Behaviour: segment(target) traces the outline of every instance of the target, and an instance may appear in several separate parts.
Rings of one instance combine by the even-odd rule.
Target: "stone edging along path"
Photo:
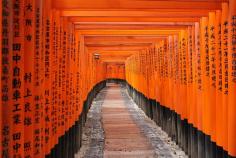
[[[177,144],[169,138],[166,132],[165,132],[150,119],[145,114],[135,103],[128,95],[128,94],[125,88],[121,88],[122,95],[126,103],[125,104],[127,107],[133,118],[133,119],[137,124],[141,130],[148,139],[155,151],[159,158],[161,157],[166,158],[186,158],[188,157]]]
[[[87,120],[84,128],[82,140],[82,146],[79,152],[80,153],[77,153],[75,157],[78,158],[101,158],[103,157],[104,143],[104,133],[101,121],[102,118],[101,113],[102,105],[106,94],[105,89],[106,91],[106,88],[99,92],[99,93],[93,101],[93,102],[87,116]]]

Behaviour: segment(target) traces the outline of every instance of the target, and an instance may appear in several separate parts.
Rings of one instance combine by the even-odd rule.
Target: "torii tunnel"
[[[179,157],[202,158],[229,158],[236,157],[236,0],[0,0],[0,51],[0,97],[0,158],[97,158],[101,157],[110,158],[150,158],[154,157],[175,158]]]

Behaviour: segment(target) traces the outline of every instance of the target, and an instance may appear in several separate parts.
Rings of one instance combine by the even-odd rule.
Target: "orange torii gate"
[[[64,0],[1,0],[1,36],[1,48],[0,115],[0,157],[73,157],[80,147],[82,130],[91,101],[98,91],[104,87],[107,78],[126,80],[131,95],[144,111],[162,127],[183,148],[185,152],[193,157],[224,157],[229,156],[236,157],[236,142],[234,138],[236,127],[235,75],[236,41],[236,0],[207,0],[203,1],[193,0],[138,1],[128,0],[100,0],[96,1],[72,0],[68,1]],[[95,54],[99,54],[99,59],[95,58]]]

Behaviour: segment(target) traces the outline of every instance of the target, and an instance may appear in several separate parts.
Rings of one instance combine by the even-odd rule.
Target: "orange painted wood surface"
[[[164,106],[174,111],[203,133],[210,136],[211,140],[224,149],[232,156],[236,156],[236,143],[234,137],[236,128],[235,105],[235,18],[236,0],[164,0],[154,1],[144,0],[140,1],[134,0],[113,0],[109,1],[103,0],[91,1],[79,0],[57,0],[53,1],[45,0],[1,0],[1,55],[1,73],[0,126],[1,132],[0,139],[1,143],[0,148],[2,157],[43,157],[49,154],[58,142],[59,137],[63,136],[75,123],[83,110],[83,104],[94,85],[106,79],[113,78],[125,80],[143,95],[160,103]]]
[[[236,155],[236,142],[234,138],[234,132],[232,132],[236,130],[236,120],[235,116],[236,106],[235,92],[236,80],[236,72],[235,74],[236,69],[235,65],[236,61],[236,55],[235,57],[236,49],[236,42],[235,44],[236,38],[236,30],[235,32],[236,24],[236,2],[235,0],[231,0],[229,4],[229,45],[228,49],[229,55],[229,95],[228,114],[228,151],[230,155]]]

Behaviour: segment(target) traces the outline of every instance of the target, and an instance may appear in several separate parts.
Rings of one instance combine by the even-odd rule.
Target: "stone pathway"
[[[114,85],[109,87],[104,102],[102,106],[102,122],[105,134],[105,139],[104,158],[129,158],[144,157],[142,158],[156,157],[153,149],[151,145],[138,126],[134,121],[132,117],[125,104],[125,101],[122,96],[121,89],[119,86]]]
[[[88,114],[88,118],[86,123],[84,132],[83,137],[83,144],[81,149],[76,158],[148,158],[185,158],[187,157],[183,151],[170,139],[166,133],[144,114],[144,113],[132,100],[128,95],[125,88],[118,85],[113,84],[109,84],[108,87],[102,90],[95,99]]]

